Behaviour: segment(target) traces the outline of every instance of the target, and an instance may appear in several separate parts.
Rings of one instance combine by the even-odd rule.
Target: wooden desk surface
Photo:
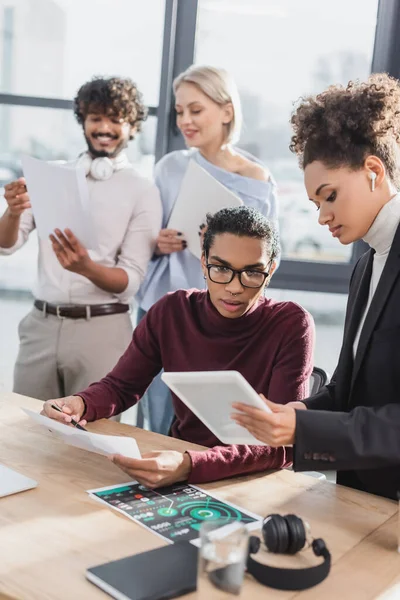
[[[85,568],[104,562],[158,547],[163,543],[161,539],[114,511],[90,499],[86,493],[88,489],[126,482],[128,477],[104,457],[69,447],[52,438],[20,410],[21,406],[40,411],[41,402],[13,394],[2,394],[0,398],[0,462],[38,481],[36,489],[0,499],[0,597],[22,600],[57,600],[66,599],[105,600],[106,594],[85,580]],[[399,582],[400,557],[397,553],[397,503],[289,471],[232,479],[201,486],[222,498],[263,516],[272,512],[293,512],[309,521],[314,536],[324,538],[333,557],[333,568],[327,580],[315,588],[300,593],[278,591],[258,585],[247,574],[243,597],[255,600],[263,599],[340,600],[373,600]],[[101,421],[88,425],[91,431],[135,437],[142,452],[160,449],[183,450],[197,446],[110,421]],[[283,566],[307,566],[318,561],[308,549],[295,557],[270,555],[266,557],[268,563]],[[194,593],[184,597],[190,600],[197,598]]]

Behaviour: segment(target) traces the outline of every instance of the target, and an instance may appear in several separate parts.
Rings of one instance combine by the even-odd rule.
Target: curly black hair
[[[400,189],[400,82],[386,74],[374,74],[369,77],[366,82],[350,81],[346,87],[335,85],[318,95],[301,99],[291,118],[294,134],[291,139],[290,150],[299,156],[300,165],[303,169],[312,162],[317,160],[332,168],[346,166],[356,170],[362,167],[367,156],[374,155],[381,159],[385,166],[389,177],[396,187]]]
[[[278,233],[274,225],[263,215],[256,209],[245,206],[225,208],[212,215],[207,214],[207,228],[203,242],[203,250],[207,258],[215,237],[218,234],[228,233],[243,237],[249,237],[264,240],[267,246],[269,256],[272,262],[278,255],[280,250]]]
[[[78,123],[82,125],[90,111],[114,115],[126,121],[139,132],[143,121],[147,118],[147,109],[142,101],[142,95],[139,91],[135,83],[129,78],[121,78],[117,77],[105,78],[96,76],[91,80],[80,87],[74,100],[74,113]]]

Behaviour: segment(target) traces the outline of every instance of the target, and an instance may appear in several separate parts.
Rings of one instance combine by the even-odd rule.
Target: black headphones
[[[268,566],[260,563],[250,556],[259,552],[261,541],[257,536],[251,536],[249,543],[249,553],[247,561],[247,571],[259,582],[272,588],[284,590],[303,590],[314,586],[323,581],[330,572],[331,556],[323,539],[313,539],[311,545],[315,555],[324,557],[323,563],[316,566],[302,569],[279,568]],[[295,554],[304,548],[307,540],[307,529],[301,518],[291,514],[283,516],[276,514],[271,514],[264,518],[262,526],[262,534],[265,545],[270,552],[277,553]]]

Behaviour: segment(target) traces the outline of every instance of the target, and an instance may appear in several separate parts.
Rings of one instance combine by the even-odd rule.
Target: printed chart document
[[[204,169],[198,165],[195,161],[191,160],[184,176],[178,197],[172,210],[168,224],[168,228],[182,232],[187,242],[187,247],[197,258],[201,259],[201,248],[199,234],[200,225],[205,223],[207,213],[214,214],[223,208],[243,206],[242,200],[230,191]]]
[[[170,543],[181,541],[187,541],[199,546],[199,530],[203,521],[219,519],[226,525],[244,524],[249,531],[260,528],[262,521],[262,517],[211,494],[200,488],[185,482],[162,488],[155,489],[149,489],[135,481],[131,481],[127,483],[88,490],[90,497],[125,515],[129,518]]]
[[[21,161],[31,203],[34,218],[39,237],[43,240],[47,240],[49,236],[57,228],[63,231],[68,227],[82,244],[88,249],[93,250],[97,249],[97,241],[90,217],[89,194],[85,173],[83,169],[71,165],[45,162],[23,154]]]
[[[129,458],[142,458],[135,439],[128,437],[105,435],[83,431],[71,426],[66,425],[30,410],[22,408],[23,411],[37,423],[44,427],[55,437],[67,444],[85,450],[107,456],[114,454],[120,454]]]

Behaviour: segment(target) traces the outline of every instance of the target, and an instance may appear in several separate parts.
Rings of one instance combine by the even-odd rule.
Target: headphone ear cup
[[[288,530],[289,537],[289,541],[286,553],[291,554],[295,554],[301,550],[304,546],[306,542],[306,532],[304,524],[302,520],[298,516],[291,514],[287,514],[284,518],[286,522]]]
[[[106,157],[100,157],[93,160],[90,168],[90,172],[93,178],[97,180],[103,180],[103,181],[108,179],[112,176],[114,169],[112,160]]]
[[[277,553],[286,553],[289,546],[289,532],[285,517],[277,514],[271,514],[263,521],[262,532],[265,545],[270,552]]]
[[[113,171],[117,171],[121,170],[125,168],[129,165],[129,160],[127,156],[124,152],[121,152],[112,160],[113,164]]]
[[[83,168],[86,176],[90,173],[90,171],[92,163],[92,158],[85,152],[79,156],[76,165],[78,167]]]
[[[261,544],[261,539],[256,536],[250,536],[249,541],[249,554],[255,554],[259,551]]]

